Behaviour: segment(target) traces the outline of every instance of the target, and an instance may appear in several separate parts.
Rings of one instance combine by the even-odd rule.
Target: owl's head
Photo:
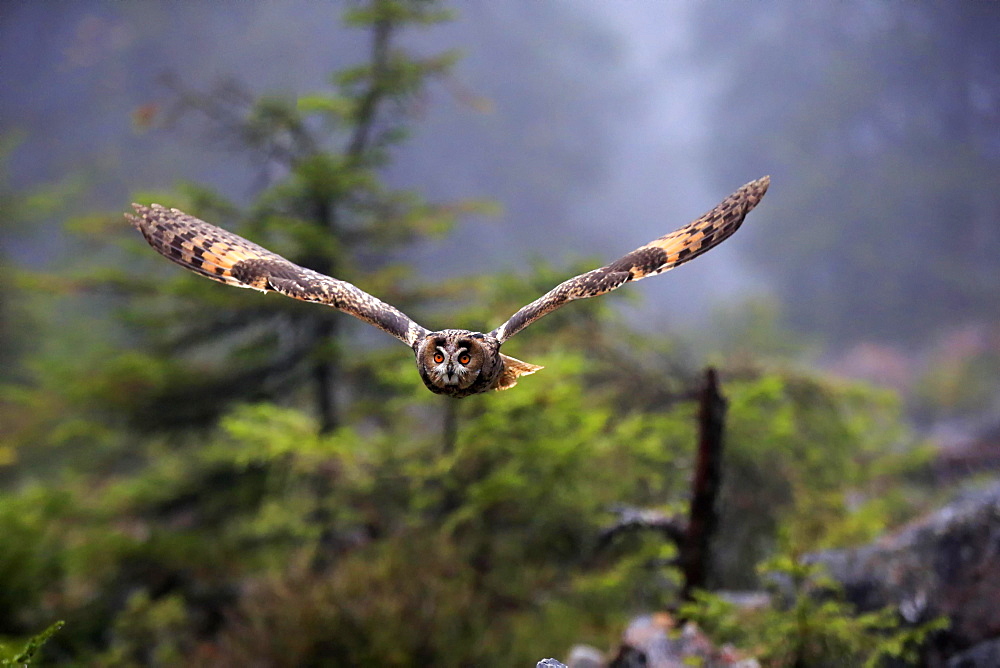
[[[429,334],[416,346],[416,360],[419,372],[426,386],[433,392],[457,397],[461,397],[480,392],[491,385],[503,366],[499,361],[499,342],[485,334],[463,330],[443,330]]]

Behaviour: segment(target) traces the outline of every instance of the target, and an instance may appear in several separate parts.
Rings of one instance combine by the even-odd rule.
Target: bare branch
[[[687,535],[687,525],[682,518],[675,516],[670,516],[656,510],[620,505],[609,510],[618,515],[618,521],[612,525],[601,530],[598,539],[598,550],[605,548],[620,534],[641,531],[654,531],[662,533],[679,547],[683,545]]]

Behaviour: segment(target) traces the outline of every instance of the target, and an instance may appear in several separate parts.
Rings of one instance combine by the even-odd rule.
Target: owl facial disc
[[[493,338],[478,332],[466,330],[443,330],[430,333],[415,345],[416,361],[422,380],[431,391],[455,397],[460,397],[478,393],[491,386],[503,367],[499,354],[499,343]]]

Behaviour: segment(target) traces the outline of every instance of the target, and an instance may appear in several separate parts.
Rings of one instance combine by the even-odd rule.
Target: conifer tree
[[[386,260],[418,239],[447,233],[460,206],[431,205],[413,192],[392,190],[378,177],[393,148],[406,138],[411,112],[430,79],[446,74],[456,56],[451,51],[423,58],[406,53],[394,44],[400,31],[445,21],[449,15],[430,0],[374,0],[349,6],[344,15],[345,24],[370,33],[370,49],[364,62],[335,73],[331,90],[292,99],[265,96],[257,99],[229,83],[207,91],[192,90],[176,80],[166,81],[176,95],[169,117],[194,115],[207,123],[213,136],[224,138],[228,147],[260,161],[265,186],[244,213],[204,188],[188,187],[178,207],[214,223],[229,227],[306,267],[353,282],[404,308],[411,307],[415,293],[404,266]],[[135,289],[144,297],[129,305],[133,315],[152,335],[150,349],[169,367],[166,381],[135,406],[140,423],[150,426],[166,426],[157,416],[171,415],[171,421],[192,424],[209,421],[233,400],[304,396],[306,390],[325,432],[343,423],[343,398],[349,378],[367,376],[354,357],[345,357],[345,338],[352,323],[333,310],[212,287],[197,278],[161,267],[148,273],[157,278]],[[170,296],[150,304],[149,293],[163,291],[162,280],[168,280]],[[143,250],[150,268],[160,260]],[[162,360],[186,357],[185,363]]]

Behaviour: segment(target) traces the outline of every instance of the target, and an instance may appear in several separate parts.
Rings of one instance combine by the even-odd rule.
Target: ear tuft
[[[518,377],[522,375],[530,375],[544,368],[543,366],[536,365],[528,363],[506,355],[501,354],[500,356],[505,368],[494,383],[491,389],[498,390],[505,390],[514,387],[517,383]]]

